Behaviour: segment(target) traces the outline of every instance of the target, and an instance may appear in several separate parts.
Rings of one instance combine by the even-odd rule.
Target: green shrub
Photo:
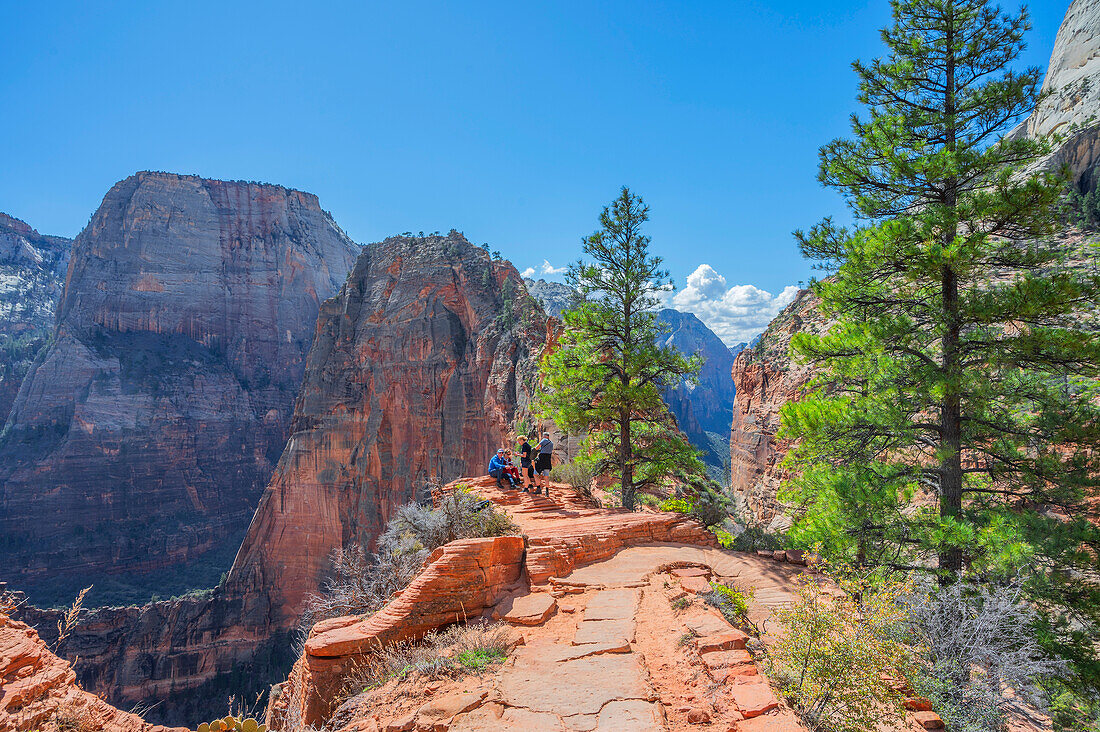
[[[751,589],[747,594],[735,588],[712,582],[712,591],[703,596],[704,602],[718,609],[730,624],[757,636],[760,634],[759,628],[749,619],[748,610],[755,594]]]
[[[575,459],[552,468],[550,478],[556,482],[564,483],[569,485],[580,494],[594,501],[599,505],[599,500],[592,494],[592,484],[596,476],[594,469],[588,462],[580,459]]]
[[[913,652],[897,639],[897,630],[905,622],[905,613],[898,600],[903,588],[892,586],[862,594],[862,602],[857,602],[849,596],[827,593],[821,584],[807,579],[798,585],[799,601],[775,614],[783,629],[767,653],[766,670],[808,729],[842,732],[874,732],[900,724],[903,717],[902,697],[889,681],[902,671],[913,667]]]

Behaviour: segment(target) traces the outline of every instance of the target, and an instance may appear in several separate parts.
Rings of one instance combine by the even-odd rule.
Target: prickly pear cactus
[[[216,719],[208,723],[203,723],[198,726],[196,732],[267,732],[266,725],[259,723],[253,718],[239,719],[233,716],[227,716],[220,719]]]

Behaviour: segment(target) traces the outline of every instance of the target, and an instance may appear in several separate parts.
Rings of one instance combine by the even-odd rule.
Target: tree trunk
[[[633,512],[635,505],[635,490],[633,482],[633,472],[631,442],[631,431],[630,416],[628,412],[620,418],[620,451],[621,493],[623,507]]]
[[[963,493],[963,477],[961,465],[961,402],[959,392],[960,364],[960,325],[958,276],[949,260],[942,268],[941,292],[945,331],[942,338],[943,369],[946,385],[941,404],[941,414],[940,515],[944,518],[957,518],[961,513]],[[949,152],[956,151],[955,52],[954,6],[950,1],[946,7],[945,121],[946,125],[946,147]],[[943,245],[945,253],[953,244],[958,232],[957,211],[958,181],[952,174],[945,181],[945,215],[947,219],[943,235]],[[962,550],[954,547],[942,550],[938,558],[942,584],[952,581],[962,568]]]

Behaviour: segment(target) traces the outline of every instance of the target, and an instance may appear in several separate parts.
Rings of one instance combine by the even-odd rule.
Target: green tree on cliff
[[[1048,646],[1084,649],[1100,624],[1100,596],[1080,570],[1095,570],[1100,538],[1087,499],[1098,492],[1100,425],[1094,390],[1100,370],[1100,340],[1081,326],[1096,309],[1100,279],[1073,265],[1072,248],[1042,239],[1055,231],[1064,178],[1020,170],[1050,149],[1046,141],[1001,135],[1036,104],[1040,71],[1009,69],[1022,49],[1027,13],[1008,15],[980,0],[893,0],[893,24],[881,33],[888,54],[868,64],[854,63],[866,116],[853,116],[852,137],[833,141],[821,149],[820,180],[844,193],[857,221],[855,228],[839,228],[829,220],[797,235],[803,254],[834,274],[812,285],[834,326],[826,336],[799,335],[793,342],[795,353],[820,367],[809,398],[783,407],[781,436],[802,440],[788,458],[794,474],[783,496],[802,508],[794,534],[839,559],[907,570],[935,569],[944,582],[968,572],[988,576],[1031,566],[1033,591],[1068,624],[1051,624]],[[1100,668],[1077,667],[1100,683]]]
[[[540,398],[541,412],[567,431],[587,434],[588,459],[594,462],[597,474],[613,474],[620,479],[623,507],[634,509],[636,492],[681,471],[704,472],[693,448],[678,430],[660,395],[663,388],[698,372],[698,358],[686,359],[677,349],[657,346],[656,293],[672,286],[667,272],[661,269],[662,259],[649,253],[649,238],[641,232],[650,208],[624,186],[619,196],[600,214],[601,229],[583,240],[583,252],[592,259],[570,265],[566,281],[578,292],[578,304],[563,314],[564,327],[559,346],[544,358],[541,366],[544,390]]]

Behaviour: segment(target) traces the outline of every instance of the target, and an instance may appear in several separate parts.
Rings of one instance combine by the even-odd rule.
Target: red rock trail
[[[275,724],[293,698],[311,723],[328,717],[344,671],[379,638],[413,637],[428,624],[455,618],[456,602],[514,626],[518,645],[498,671],[475,682],[419,690],[402,704],[372,702],[344,730],[659,730],[800,729],[795,716],[781,705],[745,647],[748,637],[684,588],[707,591],[710,577],[757,592],[753,614],[767,618],[775,605],[792,600],[788,582],[801,568],[780,565],[766,558],[730,553],[716,547],[713,537],[685,515],[600,509],[564,486],[553,485],[551,498],[501,490],[488,477],[457,481],[504,507],[522,530],[527,546],[520,575],[508,570],[487,578],[485,563],[470,558],[505,553],[510,568],[513,558],[502,546],[503,538],[460,541],[437,553],[417,580],[383,611],[371,617],[334,620],[315,629],[270,718]],[[411,622],[401,614],[409,607],[427,608]],[[493,591],[500,591],[494,605],[484,601]]]

